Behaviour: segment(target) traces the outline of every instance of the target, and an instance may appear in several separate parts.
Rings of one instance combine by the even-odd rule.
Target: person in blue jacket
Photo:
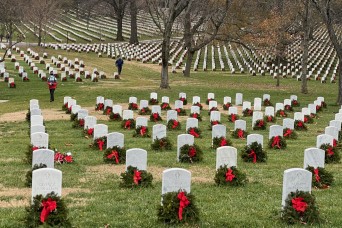
[[[123,59],[120,57],[116,60],[115,65],[117,66],[118,70],[118,74],[121,75],[122,68],[124,63]]]

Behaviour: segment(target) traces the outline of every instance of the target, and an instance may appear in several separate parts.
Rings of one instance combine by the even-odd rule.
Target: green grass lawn
[[[96,97],[100,95],[112,99],[116,103],[127,103],[130,96],[136,96],[138,100],[149,99],[150,92],[157,92],[160,102],[162,96],[169,96],[172,107],[180,92],[186,92],[189,103],[195,95],[201,96],[201,103],[205,103],[208,92],[214,92],[221,111],[224,96],[231,96],[234,104],[236,92],[242,92],[245,101],[252,101],[256,97],[261,97],[265,93],[270,93],[272,103],[282,102],[292,94],[297,94],[301,106],[294,111],[299,111],[320,96],[324,96],[329,109],[324,110],[314,124],[309,124],[307,132],[300,132],[297,140],[287,140],[287,150],[279,151],[267,149],[268,131],[252,131],[251,126],[251,117],[240,117],[246,120],[249,133],[259,133],[264,135],[264,145],[268,154],[268,161],[264,164],[252,164],[243,162],[240,153],[247,140],[232,139],[233,144],[238,150],[238,168],[247,174],[249,182],[245,187],[225,188],[215,186],[214,178],[215,172],[215,152],[211,147],[211,132],[208,128],[209,124],[209,117],[205,108],[201,114],[204,120],[198,125],[202,131],[202,137],[194,142],[201,147],[204,153],[204,161],[197,164],[184,164],[176,162],[176,143],[177,135],[185,132],[185,118],[181,118],[182,130],[167,133],[174,146],[171,152],[155,152],[150,149],[151,138],[132,138],[133,131],[125,131],[120,128],[120,123],[103,119],[97,121],[108,125],[110,132],[121,132],[125,134],[125,145],[126,149],[139,147],[148,150],[148,171],[154,175],[153,188],[134,190],[119,188],[119,174],[125,170],[123,165],[118,166],[108,165],[103,162],[103,153],[89,148],[91,140],[84,137],[81,129],[74,129],[69,119],[53,118],[45,121],[52,150],[56,148],[63,152],[72,151],[75,160],[74,164],[55,165],[63,172],[63,197],[68,205],[70,218],[74,227],[104,227],[108,224],[112,227],[163,227],[157,220],[157,208],[160,203],[161,185],[161,174],[164,169],[175,167],[189,169],[192,173],[191,192],[195,195],[197,204],[201,213],[201,220],[197,227],[282,227],[286,226],[278,219],[281,206],[282,178],[284,170],[303,166],[304,149],[316,146],[316,136],[322,133],[339,108],[335,103],[337,94],[337,84],[324,84],[314,81],[308,81],[309,94],[300,94],[300,83],[293,79],[281,79],[280,87],[275,86],[276,81],[269,76],[259,76],[255,77],[218,71],[196,72],[186,79],[180,74],[170,74],[170,90],[159,90],[160,76],[159,66],[126,61],[123,70],[122,80],[118,81],[112,79],[114,69],[114,60],[104,57],[99,59],[95,53],[87,54],[72,52],[39,49],[40,53],[46,51],[50,57],[60,55],[73,59],[78,58],[84,61],[87,69],[91,70],[96,67],[111,77],[94,84],[88,79],[79,84],[71,80],[59,84],[55,94],[55,102],[49,103],[49,93],[46,82],[42,82],[32,72],[25,63],[21,62],[29,74],[30,82],[21,82],[13,63],[6,62],[7,68],[17,85],[17,89],[9,89],[4,81],[0,83],[0,100],[10,100],[0,104],[0,207],[0,227],[24,227],[25,206],[29,204],[30,189],[24,187],[26,173],[31,167],[23,161],[29,143],[28,126],[23,113],[27,111],[30,99],[38,99],[43,115],[52,111],[64,114],[61,110],[64,96],[73,96],[82,107],[95,107]],[[328,190],[313,190],[325,227],[339,227],[342,222],[341,209],[342,176],[339,172],[342,164],[328,164],[325,168],[334,174],[335,182]],[[227,126],[229,139],[234,125],[229,123],[226,112],[221,115],[221,122]],[[277,124],[282,124],[282,118],[277,118]],[[163,111],[164,123],[167,114]],[[151,121],[148,128],[152,131]],[[38,66],[43,70],[43,65]]]

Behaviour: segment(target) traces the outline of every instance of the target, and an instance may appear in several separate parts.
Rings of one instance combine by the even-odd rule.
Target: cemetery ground
[[[306,95],[300,94],[300,83],[294,79],[281,79],[279,88],[275,86],[276,81],[269,76],[233,75],[227,72],[204,72],[192,73],[191,78],[184,78],[181,73],[170,74],[170,90],[159,90],[160,76],[159,67],[154,65],[125,61],[121,80],[113,80],[114,60],[104,57],[99,59],[95,53],[81,54],[74,52],[47,50],[49,57],[60,55],[73,59],[77,57],[85,62],[86,68],[103,70],[108,77],[94,84],[88,78],[79,83],[69,78],[67,82],[59,81],[54,102],[49,103],[49,92],[46,84],[28,70],[30,82],[22,82],[14,68],[14,64],[6,60],[6,67],[15,80],[17,87],[10,90],[4,82],[0,82],[0,100],[9,100],[0,104],[0,192],[0,227],[23,227],[23,219],[31,194],[31,189],[25,187],[25,176],[30,167],[24,160],[26,151],[29,144],[29,124],[24,119],[31,99],[38,99],[47,130],[51,149],[57,148],[61,152],[72,151],[75,162],[71,164],[54,165],[63,172],[63,183],[62,196],[68,205],[70,222],[76,227],[158,227],[164,226],[157,221],[157,208],[160,203],[161,189],[161,175],[163,170],[177,167],[190,170],[192,174],[191,192],[195,195],[197,205],[201,211],[198,227],[281,227],[285,225],[279,219],[281,204],[283,171],[290,168],[303,168],[304,149],[316,146],[316,136],[322,133],[340,107],[335,104],[337,89],[337,84],[322,84],[317,81],[309,81],[308,86],[310,93]],[[128,100],[130,96],[148,100],[151,92],[157,92],[159,101],[162,96],[169,96],[172,108],[180,92],[186,92],[188,101],[187,112],[189,116],[192,96],[200,96],[204,107],[201,113],[203,121],[199,123],[203,138],[195,139],[195,143],[201,147],[204,153],[203,162],[193,164],[177,163],[176,158],[176,136],[185,132],[185,117],[178,117],[183,127],[178,131],[168,131],[168,136],[173,144],[172,152],[156,152],[150,149],[151,138],[133,138],[133,130],[122,130],[119,122],[109,121],[109,118],[94,109],[97,96],[103,96],[123,105],[123,109],[127,108]],[[247,121],[247,132],[264,134],[264,147],[268,155],[267,163],[244,163],[239,155],[247,140],[231,138],[230,134],[235,124],[228,122],[227,111],[222,110],[223,96],[231,96],[233,104],[237,92],[243,93],[243,100],[253,102],[255,97],[261,97],[265,93],[271,94],[271,103],[281,102],[293,94],[297,95],[301,107],[295,107],[294,111],[299,111],[320,96],[324,97],[329,108],[320,113],[314,124],[308,124],[308,132],[298,132],[298,140],[287,140],[287,148],[283,150],[275,150],[267,148],[268,131],[254,131],[251,127],[252,117],[243,117],[239,109],[240,118]],[[85,138],[80,129],[73,128],[68,116],[61,110],[64,96],[70,96],[77,100],[77,104],[90,111],[89,115],[97,116],[99,123],[107,124],[110,132],[120,132],[125,134],[125,149],[140,148],[148,150],[148,164],[147,171],[153,174],[153,188],[132,190],[119,188],[120,175],[125,169],[124,165],[104,164],[103,159],[103,152],[90,148],[91,139]],[[228,129],[227,136],[238,150],[238,168],[246,173],[249,180],[245,187],[217,187],[214,182],[215,170],[215,150],[211,149],[211,132],[209,126],[208,106],[204,104],[209,92],[214,92],[221,115],[221,121]],[[329,227],[338,227],[342,224],[341,209],[342,176],[339,172],[342,164],[328,164],[324,167],[334,174],[335,182],[329,189],[319,190],[313,188],[324,226]],[[164,125],[166,120],[166,112],[162,111],[162,116]],[[276,124],[282,125],[282,118],[277,118]],[[150,132],[154,123],[149,122]],[[19,58],[20,65],[26,66]],[[45,66],[38,64],[43,70]]]

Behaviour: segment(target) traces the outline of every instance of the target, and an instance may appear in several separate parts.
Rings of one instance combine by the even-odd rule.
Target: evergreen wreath
[[[83,128],[84,126],[84,124],[85,120],[83,119],[76,119],[78,118],[74,119],[72,126],[74,128]]]
[[[300,191],[297,190],[296,192],[291,192],[288,196],[285,202],[285,206],[283,208],[281,212],[281,219],[288,224],[293,224],[297,223],[302,224],[307,224],[311,225],[316,223],[320,223],[321,219],[319,217],[319,211],[316,205],[315,201],[315,197],[308,192]]]
[[[26,121],[30,122],[30,116],[31,118],[30,109],[28,109],[28,112],[26,114],[26,119],[25,117]]]
[[[283,110],[278,110],[276,113],[276,117],[287,117],[287,113]]]
[[[263,100],[263,106],[273,106],[273,105],[270,100],[266,98],[266,99]]]
[[[157,99],[151,98],[148,103],[150,105],[157,105],[159,102]]]
[[[186,110],[182,108],[178,108],[174,110],[177,111],[178,116],[186,116],[187,114],[186,115]]]
[[[321,112],[323,111],[322,106],[318,105],[316,105],[316,113]]]
[[[129,103],[128,108],[130,110],[138,110],[138,105],[135,103]]]
[[[140,137],[142,138],[151,137],[149,133],[149,129],[145,126],[137,126],[133,134],[133,137]]]
[[[321,107],[324,107],[322,108],[327,109],[327,105],[325,101],[322,101],[321,103]]]
[[[305,125],[303,121],[299,120],[295,120],[294,125],[295,130],[301,131],[305,131],[307,130],[307,126]]]
[[[225,104],[223,104],[223,109],[225,110],[229,110],[229,107],[232,107],[232,104],[228,102]]]
[[[95,105],[95,110],[98,111],[103,111],[104,109],[104,104],[103,103],[99,103]]]
[[[213,98],[208,98],[206,101],[206,103],[208,106],[210,101],[215,101],[215,99]]]
[[[160,115],[158,114],[160,113],[152,113],[150,116],[150,121],[155,122],[162,121],[162,119]]]
[[[179,159],[180,162],[184,162],[188,163],[199,162],[203,160],[203,153],[201,149],[195,144],[192,145],[186,144],[180,148]]]
[[[108,115],[109,117],[112,112],[112,107],[108,106],[107,105],[103,111],[103,115]]]
[[[244,186],[248,181],[246,175],[246,174],[241,171],[240,171],[234,166],[228,168],[227,165],[223,165],[225,166],[221,166],[216,170],[215,179],[214,177],[215,183],[219,186]]]
[[[67,114],[71,114],[71,108],[73,107],[68,107],[65,112]]]
[[[144,107],[140,109],[138,113],[140,115],[150,115],[151,113],[151,109],[148,107]]]
[[[230,122],[234,122],[239,119],[239,116],[236,114],[230,114],[228,117],[228,121]]]
[[[183,101],[183,105],[187,105],[187,99],[183,97],[180,97],[179,100]]]
[[[87,136],[92,136],[93,134],[94,128],[88,128],[90,129],[87,128],[83,130],[84,135]]]
[[[109,120],[117,121],[121,121],[122,119],[121,115],[118,113],[114,113],[112,112],[109,117],[111,119]]]
[[[168,192],[162,196],[162,204],[158,206],[158,210],[157,217],[158,215],[158,220],[164,223],[171,224],[183,223],[186,224],[192,224],[198,222],[200,218],[199,211],[195,203],[195,197],[190,193],[188,193],[184,190],[181,189],[177,192]]]
[[[131,130],[129,129],[134,129],[135,127],[135,120],[133,119],[126,119],[122,121],[121,124],[121,128]]]
[[[200,109],[201,111],[203,109],[203,105],[201,103],[197,102],[192,104],[194,105],[192,106],[198,106]]]
[[[304,123],[306,123],[310,124],[314,123],[314,119],[310,116],[312,115],[305,115],[304,118]]]
[[[107,138],[108,137],[105,136],[97,138],[93,141],[92,146],[92,148],[95,149],[100,149],[98,150],[102,151],[106,148]]]
[[[310,113],[310,117],[313,118],[318,118],[317,114],[313,113]]]
[[[322,148],[325,152],[325,163],[329,164],[330,163],[339,163],[340,159],[339,149],[338,151],[336,147],[334,147],[327,143],[328,144],[322,144],[320,147],[321,150]]]
[[[68,108],[68,102],[66,102],[62,107],[62,111],[66,111]]]
[[[152,182],[153,178],[152,174],[151,174],[144,170],[138,170],[137,167],[128,166],[126,172],[120,174],[122,182],[120,183],[120,187],[127,188],[131,188],[148,187],[152,187]]]
[[[232,133],[232,137],[236,138],[236,139],[238,138],[243,139],[247,137],[248,133],[248,132],[245,131],[245,130],[239,128],[235,129]]]
[[[300,105],[300,103],[296,100],[292,100],[291,102],[291,106],[295,107],[299,107]]]
[[[169,103],[164,103],[166,102],[162,103],[160,106],[162,111],[163,110],[171,110],[171,107]]]
[[[253,110],[247,108],[242,111],[244,117],[253,116]]]
[[[316,168],[309,166],[305,169],[312,173],[312,186],[317,188],[324,189],[329,188],[333,182],[334,180],[333,174],[325,170],[325,168],[319,167]]]
[[[266,162],[267,160],[267,154],[263,149],[261,144],[257,142],[254,142],[249,145],[246,145],[242,151],[241,156],[242,159],[246,162],[251,162],[255,163],[260,162]]]
[[[264,121],[266,122],[270,122],[275,123],[276,121],[276,117],[270,115],[268,116],[265,115],[264,117]]]
[[[298,135],[294,130],[288,128],[284,128],[286,129],[283,129],[283,137],[286,139],[297,139]]]
[[[151,148],[156,151],[171,150],[172,150],[172,144],[170,140],[169,141],[168,137],[164,137],[159,139],[157,138],[155,139],[151,145]]]
[[[63,199],[53,192],[52,192],[43,197],[42,195],[38,195],[33,198],[33,204],[30,199],[30,206],[26,207],[25,227],[32,228],[36,228],[42,225],[49,227],[56,227],[71,228],[72,226],[68,218],[68,212],[67,208]]]
[[[212,120],[214,121],[210,121],[209,130],[212,130],[212,127],[215,125],[221,124],[221,122],[217,120]]]
[[[212,147],[213,149],[217,149],[218,147],[227,146],[232,146],[232,141],[230,139],[226,139],[226,138],[222,136],[220,137],[214,137],[213,139],[213,143]]]
[[[192,118],[195,118],[199,120],[197,121],[202,121],[202,118],[200,114],[198,113],[190,113],[190,115],[188,115]]]
[[[254,124],[253,130],[265,130],[266,128],[266,122],[263,120],[259,120],[261,119],[257,120],[256,121]]]
[[[286,112],[293,112],[293,109],[291,105],[285,105],[284,108]]]
[[[220,110],[216,107],[212,107],[209,111],[208,114],[210,117],[210,113],[213,111],[218,111]]]
[[[27,187],[31,187],[32,185],[32,172],[35,170],[42,168],[47,168],[46,164],[39,163],[41,164],[37,165],[39,164],[35,164],[26,174],[26,179],[25,186]]]
[[[114,146],[114,147],[106,149],[106,150],[103,157],[105,163],[118,164],[125,164],[126,160],[126,150],[127,149],[123,148],[117,146]]]
[[[196,138],[200,138],[201,136],[201,130],[199,128],[195,127],[190,127],[189,129],[188,127],[187,133],[192,135]]]
[[[75,120],[76,118],[77,120],[78,113],[71,113],[70,118],[70,120],[71,122]]]
[[[168,121],[167,126],[168,130],[180,130],[181,128],[181,123],[179,121],[172,119]]]
[[[273,136],[269,141],[268,146],[269,148],[276,149],[285,149],[287,146],[286,140],[281,136]]]

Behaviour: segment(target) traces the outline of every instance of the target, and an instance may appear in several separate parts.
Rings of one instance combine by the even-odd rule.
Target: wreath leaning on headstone
[[[152,174],[151,174],[144,170],[138,170],[137,167],[128,166],[126,172],[120,174],[122,182],[120,184],[121,187],[128,188],[150,187],[152,186],[152,182],[153,178]]]
[[[104,148],[106,148],[107,142],[107,138],[108,137],[104,136],[102,137],[101,137],[94,139],[93,143],[91,145],[92,148],[95,149],[100,149],[98,150],[103,151]]]
[[[168,121],[167,126],[168,130],[180,130],[181,128],[181,123],[177,120],[172,119]]]
[[[319,167],[315,168],[311,166],[308,166],[306,169],[312,173],[312,186],[318,188],[322,189],[329,188],[333,182],[334,180],[333,174],[325,170],[325,168]]]
[[[179,159],[180,162],[186,162],[188,163],[199,162],[203,160],[203,153],[201,149],[195,144],[192,145],[186,144],[180,148]]]
[[[214,177],[215,183],[219,186],[241,186],[245,185],[248,181],[245,173],[244,173],[240,171],[234,166],[228,168],[227,165],[223,165],[225,166],[221,166],[216,170],[215,179]]]
[[[286,140],[281,136],[273,136],[269,141],[268,146],[269,148],[276,149],[285,149],[287,146]]]
[[[330,163],[338,163],[340,161],[340,157],[339,150],[335,147],[334,147],[329,144],[322,144],[320,147],[321,150],[322,148],[325,152],[325,163],[329,164]]]
[[[297,139],[298,135],[295,131],[289,128],[285,128],[284,130],[283,128],[283,137],[286,139]]]
[[[267,155],[265,151],[263,149],[261,144],[257,142],[254,142],[249,145],[246,145],[242,151],[241,155],[242,159],[246,162],[251,162],[255,163],[260,162],[266,162],[267,160]]]
[[[217,149],[218,147],[227,146],[232,146],[232,141],[230,139],[226,139],[228,138],[221,136],[223,137],[214,137],[213,139],[213,143],[212,147],[213,149]]]
[[[159,151],[166,150],[171,150],[172,148],[172,144],[170,140],[169,141],[168,137],[164,137],[159,139],[157,138],[155,139],[151,145],[151,147],[152,149],[157,151],[158,149]]]
[[[115,147],[109,148],[104,152],[104,157],[103,155],[104,162],[114,164],[125,164],[126,158],[126,150],[127,149],[123,148],[117,146],[113,146]]]

